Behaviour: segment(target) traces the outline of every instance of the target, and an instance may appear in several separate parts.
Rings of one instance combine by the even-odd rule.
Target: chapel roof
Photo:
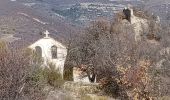
[[[47,45],[51,43],[53,44],[57,44],[59,46],[63,48],[66,48],[66,46],[60,42],[54,39],[49,36],[50,34],[48,30],[47,29],[44,33],[44,37],[40,39],[39,39],[30,45],[33,45],[37,43],[41,43],[40,44],[44,43],[44,45]]]

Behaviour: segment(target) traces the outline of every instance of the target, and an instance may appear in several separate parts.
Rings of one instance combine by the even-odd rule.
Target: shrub
[[[119,96],[118,91],[119,93],[119,86],[117,82],[115,82],[117,81],[113,79],[115,78],[109,77],[104,77],[106,78],[102,78],[100,81],[100,84],[102,89],[104,93],[107,93],[105,94],[113,97],[118,97]]]
[[[59,88],[61,87],[61,86],[64,82],[63,78],[59,70],[55,68],[55,65],[51,63],[50,63],[47,65],[49,66],[44,69],[43,70],[43,76],[44,78],[47,82],[49,84],[52,86]]]
[[[73,81],[73,68],[68,68],[64,70],[64,80],[71,81]]]

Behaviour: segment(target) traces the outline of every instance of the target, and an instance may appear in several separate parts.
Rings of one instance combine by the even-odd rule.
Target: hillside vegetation
[[[75,26],[59,17],[57,19],[40,15],[46,15],[39,12],[35,12],[31,8],[23,7],[17,3],[7,9],[5,9],[5,13],[0,9],[0,32],[1,40],[5,41],[7,42],[0,42],[0,100],[50,100],[56,98],[59,100],[89,100],[90,95],[101,96],[102,100],[107,98],[111,99],[126,100],[160,100],[165,98],[169,99],[170,95],[170,39],[170,33],[169,23],[167,22],[163,24],[157,20],[157,17],[144,11],[135,10],[134,12],[136,19],[143,20],[148,27],[146,28],[139,25],[141,40],[136,42],[135,37],[135,25],[128,21],[122,11],[116,14],[115,19],[110,21],[110,20],[102,18],[93,21],[88,24],[86,28],[82,29]],[[91,74],[97,76],[97,83],[90,84],[71,82],[65,82],[68,80],[63,80],[57,70],[55,70],[53,64],[49,63],[49,68],[41,69],[42,59],[30,49],[26,49],[28,44],[42,36],[42,30],[48,29],[58,35],[51,35],[61,40],[65,39],[68,46],[68,54],[65,68],[71,71],[75,67],[79,67],[83,66],[86,68],[85,72],[90,76]],[[7,0],[0,3],[0,8],[5,5],[12,5]],[[65,74],[67,78],[71,78],[69,81],[72,80],[72,72],[69,74]],[[74,12],[74,8],[71,14],[76,17]],[[75,11],[81,12],[77,7]],[[67,12],[59,12],[62,14],[68,13]],[[46,2],[43,0],[37,0],[41,2]],[[86,97],[80,98],[85,95]],[[65,16],[71,16],[70,14]]]
[[[81,64],[88,67],[86,68],[93,69],[93,73],[97,74],[98,82],[102,85],[104,93],[111,96],[116,97],[122,100],[150,100],[159,99],[164,96],[170,96],[169,85],[170,81],[169,70],[169,39],[168,40],[169,34],[169,30],[168,26],[160,25],[159,27],[160,31],[157,31],[156,21],[154,21],[154,16],[145,13],[141,11],[134,12],[139,15],[138,17],[147,19],[150,24],[149,25],[147,33],[143,33],[143,39],[140,41],[135,41],[134,26],[127,21],[123,21],[124,17],[118,14],[117,18],[111,24],[109,21],[101,19],[92,23],[83,33],[78,35],[76,39],[71,39],[70,46],[67,64],[73,64],[72,67],[76,66],[81,68]],[[160,32],[159,34],[161,38],[157,39],[158,38],[154,35],[156,32]],[[86,72],[90,71],[91,74],[91,69]]]

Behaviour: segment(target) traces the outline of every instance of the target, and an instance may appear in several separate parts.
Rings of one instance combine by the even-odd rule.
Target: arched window
[[[56,59],[57,57],[57,47],[56,46],[52,46],[51,49],[52,59]]]
[[[128,9],[124,9],[123,12],[125,16],[126,17],[124,18],[130,22],[131,22],[131,11]]]
[[[35,54],[40,57],[42,57],[42,50],[40,46],[36,46],[35,49]]]

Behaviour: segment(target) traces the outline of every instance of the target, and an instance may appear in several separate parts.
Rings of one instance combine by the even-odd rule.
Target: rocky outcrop
[[[87,83],[79,82],[75,82],[67,81],[69,82],[65,82],[63,86],[64,89],[69,91],[74,92],[77,94],[81,94],[79,95],[84,94],[88,94],[86,93],[90,94],[94,94],[99,92],[100,91],[100,87],[98,83]]]
[[[92,94],[88,94],[86,95],[80,99],[83,100],[117,100],[119,99],[115,99],[107,96],[103,96]]]
[[[50,91],[48,97],[47,95],[47,99],[45,100],[78,100],[80,99],[76,98],[77,97],[73,94],[67,91],[61,90],[52,90],[54,91]]]

